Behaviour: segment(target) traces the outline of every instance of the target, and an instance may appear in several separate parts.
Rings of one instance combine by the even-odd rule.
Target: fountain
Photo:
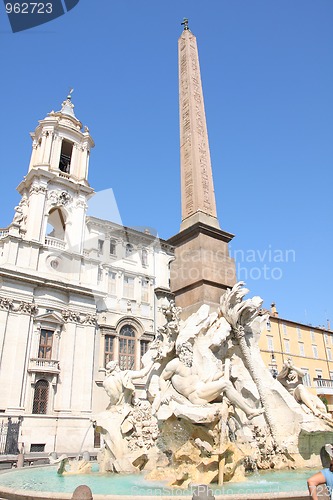
[[[288,359],[279,380],[274,379],[263,363],[258,346],[261,323],[268,319],[259,313],[262,301],[259,297],[243,300],[248,291],[240,282],[221,297],[219,311],[211,313],[206,304],[184,321],[180,320],[180,309],[171,301],[164,305],[165,324],[158,332],[143,360],[144,368],[138,371],[121,371],[115,361],[108,364],[104,387],[111,401],[107,410],[96,417],[97,428],[103,436],[105,445],[100,460],[101,471],[133,473],[145,470],[150,480],[168,478],[170,486],[185,487],[194,483],[222,483],[244,477],[245,467],[251,463],[260,469],[317,466],[319,449],[330,440],[333,423],[319,399],[311,395],[302,384],[295,368]],[[133,381],[146,376],[146,400],[135,399]]]
[[[241,281],[222,295],[218,312],[210,312],[209,306],[204,305],[185,321],[180,319],[180,309],[171,301],[162,306],[166,322],[158,331],[143,359],[143,369],[136,371],[121,371],[116,361],[108,363],[103,386],[110,400],[107,410],[95,416],[96,430],[101,433],[104,444],[98,457],[99,475],[121,478],[135,473],[133,484],[142,484],[143,473],[146,484],[158,486],[159,481],[164,492],[174,496],[174,489],[182,495],[189,495],[193,484],[215,484],[218,492],[227,491],[231,483],[244,481],[246,471],[293,469],[293,482],[296,469],[320,467],[319,451],[332,438],[333,422],[317,399],[308,393],[291,361],[287,360],[278,380],[274,379],[263,363],[258,346],[261,325],[268,318],[260,313],[262,301],[259,297],[243,300],[248,291]],[[134,381],[145,379],[146,399],[136,397]],[[304,478],[303,494],[289,493],[285,498],[306,498]],[[63,494],[50,498],[71,498]],[[112,497],[96,495],[96,499]],[[253,497],[247,492],[245,498]],[[241,493],[237,493],[237,498],[242,498]]]

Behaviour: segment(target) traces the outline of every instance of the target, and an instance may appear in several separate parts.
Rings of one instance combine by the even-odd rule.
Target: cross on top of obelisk
[[[189,30],[188,21],[188,19],[187,18],[183,18],[183,22],[180,24],[184,26],[184,30]]]

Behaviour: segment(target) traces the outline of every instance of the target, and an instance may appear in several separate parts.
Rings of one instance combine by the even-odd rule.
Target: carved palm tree
[[[244,363],[257,387],[261,403],[265,411],[265,417],[271,433],[275,446],[277,446],[276,434],[277,435],[275,426],[262,382],[252,358],[251,352],[247,340],[247,332],[251,331],[251,324],[255,318],[259,315],[259,311],[263,301],[260,297],[256,296],[251,299],[243,300],[243,297],[250,291],[244,287],[244,282],[238,282],[233,288],[227,290],[220,300],[220,309],[223,315],[231,326],[233,337],[240,347],[243,357]]]

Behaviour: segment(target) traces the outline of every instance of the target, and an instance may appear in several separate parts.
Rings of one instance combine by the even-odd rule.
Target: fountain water
[[[0,496],[9,500],[64,500],[68,500],[76,487],[81,484],[86,484],[92,489],[94,500],[126,500],[137,497],[143,500],[148,497],[150,499],[163,497],[163,500],[179,498],[188,500],[192,497],[195,486],[189,488],[185,490],[181,488],[169,488],[164,482],[149,481],[142,475],[101,474],[93,470],[91,474],[80,476],[57,476],[55,467],[29,467],[13,472],[0,473]],[[226,483],[222,486],[216,485],[211,485],[213,493],[217,500],[220,495],[229,500],[249,500],[261,498],[270,499],[308,499],[308,495],[306,491],[306,479],[313,473],[310,469],[300,471],[269,471],[261,473],[259,477],[251,475],[242,482],[232,482]]]

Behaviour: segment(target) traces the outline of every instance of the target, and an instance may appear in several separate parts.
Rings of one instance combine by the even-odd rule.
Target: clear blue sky
[[[91,156],[89,181],[96,191],[113,188],[123,223],[129,226],[150,226],[156,229],[160,237],[167,239],[179,231],[180,213],[177,41],[182,29],[180,22],[187,16],[198,42],[219,219],[222,228],[236,235],[231,245],[231,253],[237,256],[238,277],[246,281],[252,295],[261,295],[267,308],[274,300],[281,316],[313,325],[333,323],[332,287],[333,283],[332,249],[333,67],[333,0],[327,0],[129,0],[80,0],[79,4],[67,14],[43,26],[12,35],[2,2],[0,8],[1,81],[1,187],[1,228],[10,224],[19,196],[15,189],[27,171],[31,149],[29,133],[48,112],[59,109],[70,87],[74,87],[73,100],[77,117],[88,126],[96,144]]]

